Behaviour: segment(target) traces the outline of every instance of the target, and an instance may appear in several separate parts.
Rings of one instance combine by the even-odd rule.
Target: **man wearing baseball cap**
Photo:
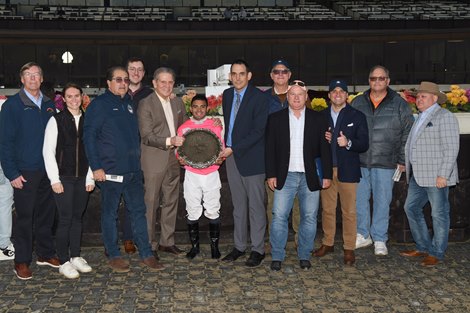
[[[268,97],[269,101],[269,114],[277,112],[288,107],[287,94],[289,84],[289,80],[292,74],[288,62],[282,59],[278,59],[273,62],[271,69],[270,76],[273,82],[273,87],[266,90],[265,93]],[[295,197],[292,213],[292,227],[295,233],[295,243],[297,246],[298,240],[298,235],[297,235],[300,222],[300,215],[298,197]],[[274,193],[266,183],[267,201],[267,207],[268,233],[269,235],[272,219],[272,209]]]
[[[365,115],[347,104],[348,91],[346,82],[341,80],[332,80],[329,86],[329,92],[330,106],[324,112],[329,122],[329,129],[325,133],[326,140],[330,143],[333,163],[333,178],[330,188],[321,190],[322,214],[322,226],[324,235],[321,247],[314,252],[314,256],[321,257],[334,251],[334,242],[336,227],[336,215],[337,199],[339,193],[342,215],[344,261],[345,265],[352,265],[356,262],[354,253],[356,238],[356,191],[361,175],[359,153],[367,151],[369,144],[368,129]]]
[[[455,185],[458,181],[457,158],[459,150],[459,124],[453,113],[438,106],[447,100],[446,95],[440,92],[436,84],[429,82],[422,82],[418,89],[416,99],[416,106],[420,113],[413,125],[405,146],[406,178],[409,185],[407,198],[404,207],[409,223],[413,238],[417,249],[399,252],[403,256],[414,258],[423,257],[421,266],[433,266],[443,259],[447,247],[450,221],[450,206],[448,198],[449,186]],[[429,202],[431,206],[433,237],[430,236],[423,212],[423,208]]]

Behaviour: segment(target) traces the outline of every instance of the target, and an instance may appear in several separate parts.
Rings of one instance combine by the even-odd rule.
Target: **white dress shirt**
[[[170,131],[171,136],[166,139],[166,144],[167,146],[171,146],[171,137],[172,137],[176,136],[176,132],[174,122],[174,118],[171,106],[170,98],[166,99],[162,98],[158,93],[156,93],[162,105],[167,123]]]
[[[296,117],[291,109],[289,107],[289,118],[290,140],[290,155],[288,172],[305,172],[304,162],[303,155],[304,133],[305,117],[305,108],[303,109],[299,118]]]

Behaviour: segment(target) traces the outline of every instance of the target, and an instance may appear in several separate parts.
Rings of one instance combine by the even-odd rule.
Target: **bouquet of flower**
[[[414,92],[415,90],[411,89],[413,90],[403,90],[399,92],[399,94],[409,105],[413,113],[417,113],[418,111],[416,107],[416,97],[414,96]]]
[[[313,98],[313,99],[310,104],[312,109],[315,111],[321,111],[327,108],[328,106],[326,100],[323,98]]]
[[[83,111],[87,111],[86,110],[91,101],[90,97],[86,94],[83,94],[82,99],[82,107]]]
[[[351,94],[348,96],[347,103],[350,104],[351,104],[354,98],[364,93],[362,92],[360,92],[356,94]]]
[[[450,111],[452,112],[465,111],[470,111],[470,106],[468,102],[468,97],[467,93],[470,92],[460,88],[460,86],[456,85],[450,85],[451,89],[450,92],[446,93],[447,99],[447,100],[442,106],[446,108]]]
[[[186,111],[188,116],[190,116],[191,115],[190,110],[192,98],[197,94],[196,90],[190,89],[189,88],[186,92],[186,94],[182,96],[182,100],[185,106]]]
[[[63,111],[65,107],[65,102],[64,104],[63,98],[61,93],[57,93],[55,96],[54,101],[53,99],[56,109],[59,111]]]
[[[212,95],[207,98],[208,102],[208,108],[207,115],[221,115],[223,114],[222,109],[222,94],[218,95],[219,96]]]

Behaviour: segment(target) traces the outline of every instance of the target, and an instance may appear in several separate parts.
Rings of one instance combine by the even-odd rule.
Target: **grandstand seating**
[[[232,21],[238,20],[239,7],[245,7],[247,21],[276,21],[299,20],[449,20],[470,19],[470,5],[461,1],[449,0],[433,1],[415,0],[409,1],[397,0],[329,1],[328,6],[312,1],[308,2],[302,1],[296,5],[292,5],[293,0],[204,0],[205,6],[199,6],[200,0],[110,0],[110,6],[104,7],[104,0],[10,0],[10,7],[0,5],[0,19],[27,19],[52,20],[62,19],[67,20],[122,21],[163,21],[167,20],[190,21],[213,21],[224,20],[224,11],[227,6],[232,8]],[[187,7],[187,14],[179,12],[175,15],[176,7]],[[17,14],[15,9],[20,5],[21,12]],[[31,8],[30,12],[25,11],[27,7]]]
[[[382,1],[377,0],[373,1],[338,1],[333,4],[333,9],[341,14],[349,16],[354,19],[359,20],[396,20],[402,19],[406,20],[410,19],[414,20],[447,19],[466,19],[470,18],[470,6],[460,1],[448,1],[444,0],[440,1],[394,1],[396,0]]]

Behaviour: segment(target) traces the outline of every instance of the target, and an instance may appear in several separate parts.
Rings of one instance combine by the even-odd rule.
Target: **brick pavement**
[[[406,259],[398,255],[399,251],[413,246],[393,243],[389,244],[389,256],[383,257],[374,256],[372,247],[356,250],[357,264],[353,267],[343,267],[341,245],[336,243],[336,251],[320,259],[312,258],[312,269],[305,271],[299,268],[292,242],[288,243],[288,256],[280,273],[269,270],[270,255],[260,267],[252,269],[244,267],[242,260],[229,264],[211,260],[207,243],[202,246],[202,256],[190,262],[184,257],[175,258],[167,254],[160,253],[163,263],[168,267],[162,272],[149,272],[138,265],[140,259],[135,255],[131,257],[131,272],[122,274],[112,273],[106,264],[101,246],[83,247],[82,254],[94,269],[91,273],[81,275],[79,279],[69,280],[60,275],[56,269],[32,265],[33,278],[27,282],[18,280],[12,271],[13,261],[0,261],[0,312],[32,312],[36,313],[51,312],[228,312],[322,312],[326,313],[381,312],[470,312],[470,241],[462,243],[450,243],[445,262],[433,268],[422,268],[418,261]],[[228,252],[231,246],[222,244],[222,253]]]

